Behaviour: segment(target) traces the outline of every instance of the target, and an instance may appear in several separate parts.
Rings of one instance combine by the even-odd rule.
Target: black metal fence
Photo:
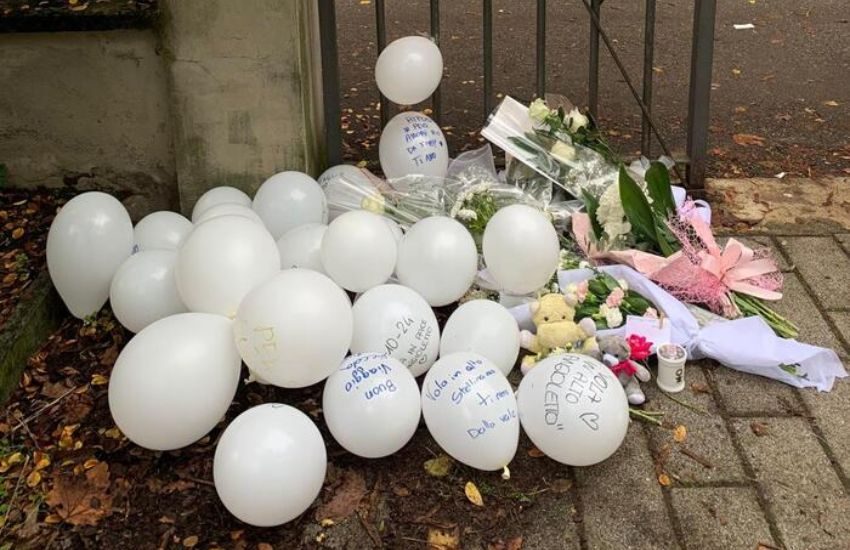
[[[694,0],[691,65],[690,70],[686,158],[676,160],[686,166],[685,178],[690,189],[701,189],[704,181],[708,132],[716,0]],[[603,0],[578,0],[585,5],[589,20],[588,108],[592,115],[598,115],[600,45],[604,44],[629,88],[642,115],[641,136],[641,153],[650,157],[653,135],[663,152],[673,157],[652,115],[653,71],[656,13],[656,0],[645,0],[644,49],[642,89],[638,90],[622,63],[603,25]],[[331,165],[341,162],[340,98],[336,26],[336,0],[319,0],[322,66],[328,159]],[[480,0],[482,4],[483,54],[483,70],[482,124],[493,110],[493,0]],[[546,92],[546,18],[547,0],[536,0],[536,96],[543,97]],[[378,54],[387,44],[385,0],[374,0]],[[434,41],[440,45],[440,0],[430,0],[430,32]],[[433,117],[439,122],[442,109],[441,92],[439,86],[432,96]],[[387,99],[380,96],[381,127],[386,124],[388,116]]]

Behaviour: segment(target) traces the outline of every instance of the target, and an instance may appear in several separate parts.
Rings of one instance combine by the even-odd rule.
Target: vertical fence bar
[[[319,13],[321,60],[325,133],[325,145],[328,165],[333,166],[341,163],[342,141],[341,136],[340,87],[338,67],[338,58],[337,37],[335,15],[335,0],[320,0],[318,7]]]
[[[483,0],[483,51],[484,73],[484,97],[483,102],[485,123],[492,110],[493,90],[493,49],[492,32],[493,28],[492,11],[492,0]]]
[[[716,0],[695,0],[694,9],[690,86],[689,94],[687,151],[689,159],[688,172],[688,187],[692,189],[701,189],[704,183],[710,109],[709,110],[713,56]]]
[[[594,118],[598,118],[598,96],[599,74],[599,47],[600,43],[598,27],[592,19],[590,25],[589,61],[588,100],[588,107],[590,112]],[[591,7],[598,21],[599,20],[602,0],[592,0]]]
[[[654,62],[655,21],[656,17],[656,0],[646,0],[645,9],[644,56],[643,64],[644,62],[642,99],[647,108],[649,114],[652,110],[652,90],[653,88]],[[651,158],[652,135],[648,115],[642,113],[641,138],[641,152],[644,157]]]
[[[440,43],[440,13],[439,0],[430,0],[430,25],[432,38],[439,48]],[[441,113],[441,83],[432,95],[432,115],[435,121],[440,125]]]
[[[386,21],[385,4],[384,0],[375,0],[376,20],[377,44],[377,54],[380,54],[386,46]],[[380,112],[381,128],[385,126],[388,120],[389,114],[389,100],[379,92],[379,108]]]
[[[537,12],[536,31],[537,35],[536,48],[536,96],[540,98],[545,98],[546,78],[545,64],[546,34],[546,0],[537,0]]]

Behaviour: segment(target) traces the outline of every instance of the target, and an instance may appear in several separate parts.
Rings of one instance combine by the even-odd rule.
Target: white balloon
[[[191,219],[193,223],[196,223],[198,218],[208,209],[217,205],[224,204],[234,204],[251,207],[251,198],[244,192],[234,187],[228,186],[220,186],[208,190],[198,199],[193,208]]]
[[[400,243],[404,235],[401,227],[398,223],[391,219],[386,217],[381,217],[390,229],[397,244]]]
[[[548,282],[554,273],[559,263],[560,244],[555,228],[542,212],[529,206],[516,204],[501,209],[490,219],[484,232],[482,246],[484,260],[489,272],[504,291],[514,294],[527,294],[538,290]]]
[[[282,269],[294,268],[298,267],[324,273],[324,269],[321,260],[321,243],[328,226],[323,224],[307,224],[295,228],[284,234],[277,242],[280,255]]]
[[[461,305],[452,313],[443,329],[440,345],[440,356],[444,357],[455,352],[464,351],[476,353],[492,361],[506,377],[509,374],[517,360],[520,344],[520,332],[517,322],[504,306],[491,300],[472,300]]]
[[[208,312],[232,317],[242,299],[250,290],[278,273],[280,269],[279,253],[275,241],[264,227],[246,218],[239,216],[223,216],[214,218],[196,226],[179,251],[175,274],[181,298],[190,311]]]
[[[325,272],[341,287],[352,292],[361,292],[385,282],[392,274],[395,268],[397,255],[397,243],[389,226],[383,221],[382,217],[364,210],[346,212],[330,223],[322,241],[321,258]]]
[[[375,287],[367,291],[358,298],[353,307],[354,330],[351,345],[351,353],[387,353],[410,369],[413,376],[419,376],[428,370],[436,361],[439,348],[439,327],[435,314],[424,299],[414,291],[401,285],[388,284]]]
[[[288,269],[251,291],[240,304],[234,324],[236,344],[243,359],[250,369],[265,381],[281,387],[294,388],[309,386],[323,380],[336,370],[349,349],[352,337],[352,311],[348,296],[325,275],[306,269]]]
[[[208,208],[195,219],[195,226],[208,220],[219,217],[233,215],[244,217],[249,219],[264,226],[263,222],[257,213],[252,210],[250,206],[246,206],[242,204],[228,203],[222,203]]]
[[[47,266],[52,281],[65,304],[75,317],[83,319],[99,311],[108,298],[111,281],[118,268],[132,252],[134,239],[132,222],[124,206],[114,197],[102,192],[86,192],[73,198],[61,208],[50,226],[46,247]]]
[[[616,377],[607,366],[590,357],[576,354],[563,354],[549,357],[537,363],[521,381],[517,394],[521,424],[534,445],[553,460],[572,466],[588,466],[605,460],[619,448],[625,438],[629,421],[628,403],[624,390]]]
[[[419,388],[412,374],[403,364],[385,354],[367,353],[353,355],[347,358],[336,372],[330,375],[325,384],[323,395],[324,418],[331,433],[338,443],[351,453],[368,458],[377,458],[387,456],[400,450],[412,437],[418,427],[421,411]]]
[[[192,223],[185,217],[175,212],[165,211],[158,211],[147,215],[138,222],[134,229],[134,238],[137,249],[142,251],[147,250],[164,249],[177,250],[193,228]]]
[[[364,200],[371,198],[380,200],[381,194],[371,181],[364,171],[354,166],[344,164],[329,168],[319,177],[318,182],[326,195],[329,211],[328,219],[332,221],[340,215],[348,211],[361,208]]]
[[[253,209],[260,217],[275,239],[279,239],[287,231],[301,225],[309,223],[328,223],[328,212],[326,198],[315,179],[304,173],[295,171],[284,171],[276,174],[267,179],[259,188],[253,200]]]
[[[221,420],[233,400],[239,381],[241,362],[232,340],[232,322],[222,316],[203,313],[183,313],[156,321],[141,331],[124,347],[115,363],[110,377],[108,397],[111,414],[120,431],[137,445],[154,450],[171,450],[186,446],[203,437]]]
[[[172,315],[188,311],[181,299],[177,287],[174,273],[177,257],[177,250],[148,250],[139,252],[129,257],[119,268],[113,278],[110,289],[110,305],[118,321],[131,332],[137,333],[153,322]]]
[[[323,439],[315,424],[305,414],[290,406],[276,403],[266,403],[252,408],[242,413],[226,428],[218,442],[214,458],[213,477],[216,490],[220,499],[229,512],[245,523],[261,527],[271,527],[291,521],[307,510],[318,495],[323,485],[327,466],[327,457]]]
[[[379,141],[379,156],[381,166],[386,177],[392,179],[414,174],[418,174],[437,177],[445,177],[449,160],[447,143],[440,127],[430,118],[420,112],[404,112],[393,117],[384,128]]]
[[[422,385],[422,404],[423,414],[428,430],[443,450],[457,460],[477,469],[490,471],[505,468],[514,457],[518,445],[520,424],[517,413],[517,403],[509,382],[496,366],[480,355],[464,352],[459,352],[440,358],[428,372]]]
[[[407,36],[396,40],[387,45],[379,55],[375,68],[375,78],[378,88],[389,100],[401,105],[412,105],[425,100],[437,89],[443,74],[443,60],[439,47],[430,39],[419,36]]]
[[[413,225],[404,236],[399,245],[396,272],[401,283],[415,290],[425,298],[431,306],[443,306],[456,301],[466,293],[474,282],[478,268],[478,255],[475,243],[470,233],[461,223],[447,216],[433,216],[421,220]]]

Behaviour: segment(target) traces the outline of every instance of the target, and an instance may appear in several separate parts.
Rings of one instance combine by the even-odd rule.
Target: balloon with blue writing
[[[506,468],[515,455],[518,444],[520,426],[514,393],[508,381],[497,366],[482,356],[466,352],[459,352],[440,358],[428,372],[422,385],[422,404],[423,414],[428,430],[443,450],[457,460],[477,469],[491,471]]]
[[[296,518],[309,508],[320,492],[324,481],[327,467],[326,449],[320,432],[309,417],[291,406],[275,403],[269,403],[254,407],[240,414],[224,431],[217,445],[213,466],[213,480],[218,496],[229,512],[245,523],[261,527],[269,527],[283,524]]]
[[[274,238],[278,239],[289,230],[306,223],[328,223],[328,212],[326,198],[317,182],[307,174],[296,171],[284,171],[271,176],[258,189],[253,200],[253,209],[260,217]]]
[[[443,61],[439,47],[430,39],[419,36],[407,36],[395,40],[386,46],[380,54],[375,67],[375,78],[378,88],[389,100],[402,105],[411,105],[424,101],[436,90],[442,77],[443,69]]]
[[[512,369],[518,357],[520,344],[520,332],[516,321],[504,306],[493,301],[484,299],[465,302],[452,313],[445,325],[441,338],[440,355],[445,356],[458,351],[467,351],[480,354],[490,360],[507,376]]]
[[[440,127],[430,118],[420,112],[404,112],[393,117],[384,128],[379,141],[379,156],[381,166],[386,177],[392,179],[415,174],[441,178],[446,176],[449,159],[447,143]]]
[[[277,386],[292,388],[304,387],[320,382],[336,370],[349,349],[352,333],[352,319],[351,306],[348,296],[325,275],[306,269],[287,269],[251,291],[240,304],[234,322],[234,334],[239,352],[249,369],[264,380]]]
[[[419,389],[414,377],[403,364],[384,353],[367,353],[350,355],[326,381],[323,396],[323,408],[325,420],[331,433],[340,445],[353,454],[368,458],[377,458],[387,456],[401,449],[411,438],[417,429],[421,412]]]
[[[385,352],[409,368],[413,376],[419,376],[428,370],[436,361],[439,348],[439,326],[434,312],[425,300],[412,289],[400,285],[388,284],[375,287],[362,294],[355,302],[353,309],[354,326],[351,348],[352,353]]]
[[[562,354],[549,357],[538,363],[522,380],[517,395],[521,423],[526,433],[537,448],[552,459],[570,466],[587,466],[606,460],[620,447],[625,437],[629,421],[628,402],[622,386],[607,366],[590,357],[576,354]]]

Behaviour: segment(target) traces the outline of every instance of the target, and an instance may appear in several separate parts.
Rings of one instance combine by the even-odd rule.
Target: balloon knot
[[[510,478],[510,471],[508,467],[509,466],[504,466],[501,476],[503,480],[509,480]]]

